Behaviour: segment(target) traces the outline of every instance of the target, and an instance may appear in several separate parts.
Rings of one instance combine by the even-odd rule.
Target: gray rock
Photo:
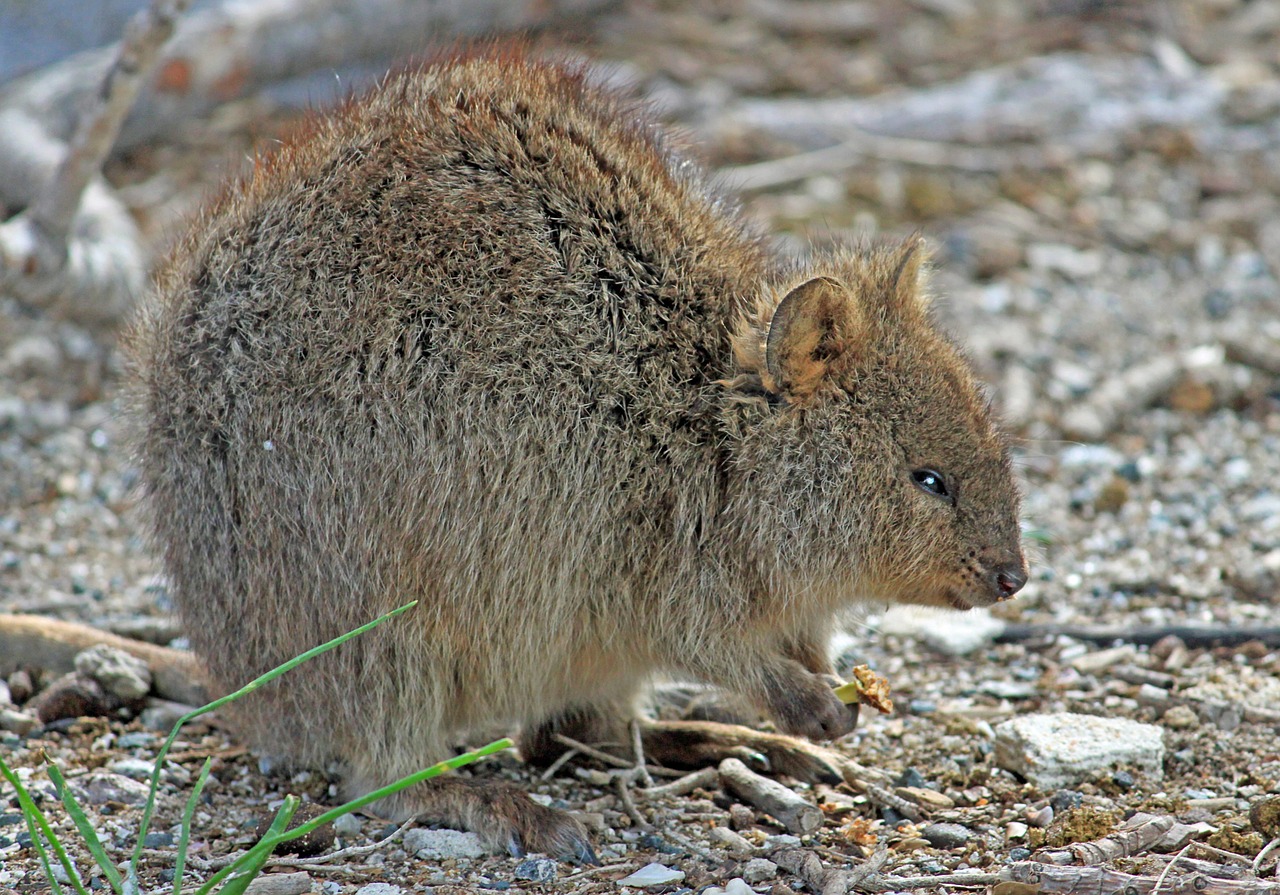
[[[956,848],[964,845],[972,838],[973,832],[964,826],[954,823],[932,823],[923,827],[920,832],[921,837],[937,848]]]
[[[5,707],[0,707],[0,730],[24,736],[38,729],[42,726],[39,719],[15,708]]]
[[[354,837],[360,835],[363,831],[363,823],[359,818],[352,814],[345,814],[334,820],[333,825],[336,834],[345,837]]]
[[[388,883],[378,882],[365,885],[360,888],[356,891],[355,895],[402,895],[403,891],[400,887]]]
[[[445,829],[433,830],[423,829],[414,829],[407,832],[404,837],[404,845],[406,850],[420,858],[431,860],[480,858],[489,853],[476,833]]]
[[[186,704],[155,698],[147,700],[147,707],[139,714],[139,721],[147,730],[168,733],[182,716],[194,710],[194,707]]]
[[[91,775],[75,787],[84,801],[97,805],[113,802],[131,805],[141,805],[146,802],[150,788],[145,784],[117,774],[100,772]]]
[[[108,764],[108,770],[134,780],[143,781],[149,780],[154,770],[154,762],[132,758],[126,758]]]
[[[754,858],[746,863],[741,869],[742,878],[748,883],[754,885],[773,878],[777,875],[778,868],[775,863],[763,858]]]
[[[81,652],[75,657],[75,667],[78,672],[97,681],[109,692],[128,702],[139,700],[150,691],[152,678],[150,669],[145,662],[121,650],[103,645],[97,645]]]
[[[557,876],[558,866],[555,860],[544,857],[530,857],[518,864],[513,871],[515,878],[537,882],[547,882],[554,881]]]
[[[1120,767],[1129,768],[1144,774],[1153,780],[1162,779],[1164,750],[1161,727],[1118,718],[1108,718],[1069,713],[1022,715],[996,727],[995,760],[999,766],[1022,776],[1041,789],[1056,789],[1086,780],[1098,773]]]

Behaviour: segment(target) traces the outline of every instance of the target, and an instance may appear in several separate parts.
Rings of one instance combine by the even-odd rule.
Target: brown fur
[[[657,672],[709,681],[751,698],[789,732],[818,738],[847,732],[854,716],[832,696],[824,646],[837,613],[864,600],[970,607],[1008,596],[1024,580],[1015,489],[1004,444],[968,366],[929,320],[917,241],[898,248],[851,250],[790,267],[770,257],[726,202],[635,107],[593,86],[575,69],[532,61],[510,49],[459,55],[398,76],[314,125],[214,202],[170,260],[130,334],[139,452],[151,525],[192,643],[225,688],[414,598],[417,611],[306,666],[243,703],[239,719],[252,742],[307,763],[343,760],[353,791],[380,784],[443,757],[456,739],[495,722],[546,731],[617,724],[639,688]],[[454,783],[405,796],[394,808],[469,826],[514,848],[573,851],[582,831],[563,816],[501,791]],[[944,474],[951,497],[925,493],[911,478],[922,467]],[[774,313],[797,287],[790,314]]]

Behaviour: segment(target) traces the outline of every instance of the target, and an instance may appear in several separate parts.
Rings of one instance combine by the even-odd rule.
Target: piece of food
[[[835,693],[840,700],[846,704],[862,703],[870,706],[885,714],[892,713],[893,703],[889,696],[890,688],[886,679],[877,674],[866,665],[860,665],[852,668],[852,680],[835,688]]]

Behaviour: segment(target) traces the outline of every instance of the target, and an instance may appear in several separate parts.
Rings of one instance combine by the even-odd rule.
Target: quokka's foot
[[[424,822],[475,832],[487,846],[516,856],[537,853],[588,864],[598,864],[585,827],[568,812],[536,804],[522,788],[506,782],[471,778],[442,778],[418,784],[372,806],[377,813],[401,819],[415,816]]]

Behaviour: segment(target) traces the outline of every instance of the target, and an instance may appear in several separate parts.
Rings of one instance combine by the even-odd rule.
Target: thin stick
[[[1269,853],[1280,846],[1280,836],[1269,842],[1258,854],[1255,858],[1252,864],[1252,870],[1255,875],[1259,873],[1264,860]]]
[[[54,177],[38,195],[29,210],[30,221],[45,243],[43,253],[61,268],[65,263],[71,225],[88,182],[99,173],[136,98],[144,80],[158,59],[160,50],[173,33],[177,18],[189,4],[191,0],[152,0],[151,6],[133,17],[127,26],[115,60],[105,76],[94,107],[84,114]]]
[[[550,780],[564,765],[578,755],[579,751],[575,748],[571,748],[561,754],[543,773],[539,779],[545,781]]]
[[[627,814],[639,828],[648,831],[653,831],[653,826],[640,812],[631,796],[629,783],[626,777],[619,774],[615,779],[616,786],[621,801]]]
[[[1154,886],[1151,891],[1151,895],[1157,895],[1160,889],[1175,863],[1185,855],[1190,849],[1193,843],[1188,843],[1165,866],[1157,878]]]
[[[648,787],[642,791],[646,797],[680,796],[698,788],[705,788],[718,787],[719,777],[719,770],[713,766],[686,775],[666,784]]]
[[[630,762],[569,737],[562,734],[557,733],[552,735],[556,741],[570,748],[578,751],[611,766],[628,769],[634,765]]]

